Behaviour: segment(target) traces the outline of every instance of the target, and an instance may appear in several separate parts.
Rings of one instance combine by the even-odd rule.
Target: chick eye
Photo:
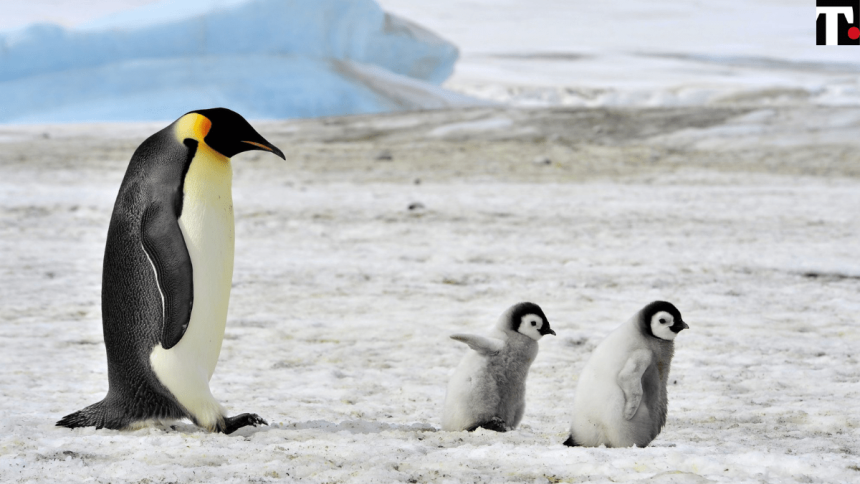
[[[659,321],[661,324],[666,324],[666,322],[667,322],[665,318],[660,318]]]
[[[534,321],[532,321],[531,324],[532,326],[536,326],[536,322]]]

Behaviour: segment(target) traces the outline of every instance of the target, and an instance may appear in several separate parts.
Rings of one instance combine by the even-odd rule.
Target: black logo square
[[[860,0],[816,0],[816,45],[860,45]]]

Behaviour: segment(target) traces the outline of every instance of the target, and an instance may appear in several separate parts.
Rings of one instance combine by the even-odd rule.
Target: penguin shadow
[[[424,423],[404,424],[392,424],[381,422],[365,420],[348,420],[337,423],[331,422],[324,420],[311,420],[304,422],[298,422],[287,424],[274,424],[256,428],[257,431],[284,430],[316,430],[328,433],[337,433],[345,431],[354,434],[374,434],[391,431],[414,432],[437,432],[438,429],[429,424]]]
[[[209,434],[216,435],[226,435],[218,432],[212,432],[198,426],[190,422],[182,421],[173,421],[171,422],[150,422],[141,427],[128,429],[133,432],[140,431],[160,431],[166,433],[177,433],[185,435],[190,435],[194,434],[205,435]],[[253,426],[250,425],[236,430],[225,436],[230,437],[248,437],[254,434],[268,430],[269,426],[265,425]]]
[[[273,423],[266,425],[244,427],[235,431],[229,437],[249,437],[255,434],[278,430],[316,430],[332,434],[344,431],[354,434],[376,434],[390,431],[413,432],[437,432],[438,429],[429,424],[421,423],[407,424],[393,424],[364,420],[348,420],[337,423],[321,420],[310,420],[310,421],[285,424]],[[169,424],[163,423],[152,424],[149,428],[160,430],[167,433],[196,434],[205,434],[210,433],[192,423],[182,422],[174,422]]]

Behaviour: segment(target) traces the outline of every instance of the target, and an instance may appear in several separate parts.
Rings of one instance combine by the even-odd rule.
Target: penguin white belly
[[[625,419],[623,415],[626,400],[622,389],[616,386],[607,400],[605,406],[601,411],[600,437],[596,445],[604,444],[609,447],[630,447],[636,444],[643,446],[642,441],[643,433],[647,434],[650,423],[650,412],[645,403],[641,402],[633,417],[629,420]]]
[[[571,431],[574,438],[580,445],[591,446],[597,446],[608,443],[608,437],[609,423],[606,418],[616,413],[620,416],[623,403],[623,395],[618,387],[611,380],[607,381],[606,375],[596,373],[594,368],[588,367],[581,373],[574,401],[574,415],[571,427]],[[622,401],[619,405],[619,396]]]
[[[611,447],[618,446],[619,435],[623,435],[630,424],[623,418],[625,402],[624,394],[617,381],[617,376],[626,361],[625,357],[629,345],[625,340],[623,332],[616,331],[612,333],[597,347],[580,375],[574,400],[574,415],[571,427],[572,436],[580,445],[591,446],[607,445]]]
[[[223,419],[223,409],[211,394],[208,384],[216,366],[223,339],[232,281],[234,250],[234,225],[231,188],[232,170],[229,160],[201,144],[185,178],[183,206],[179,224],[192,263],[194,300],[188,328],[179,342],[167,351],[159,344],[154,347],[150,356],[152,367],[159,380],[196,419],[198,424],[211,429]]]
[[[626,363],[627,356],[638,348],[621,327],[621,331],[612,332],[597,348],[581,374],[574,401],[574,416],[571,428],[572,436],[580,445],[593,446],[605,445],[609,447],[629,447],[635,444],[642,446],[649,441],[647,437],[651,424],[651,413],[646,403],[647,399],[643,398],[634,416],[629,420],[624,419],[624,411],[626,400],[624,393],[618,382],[618,375]]]

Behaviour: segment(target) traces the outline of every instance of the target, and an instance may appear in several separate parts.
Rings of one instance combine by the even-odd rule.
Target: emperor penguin
[[[471,431],[480,428],[501,432],[516,429],[524,414],[526,381],[529,369],[538,352],[538,341],[546,334],[556,335],[539,305],[528,302],[513,305],[503,313],[489,335],[455,334],[449,337],[466,344],[472,349],[463,358],[449,382],[444,405],[442,428],[447,431]]]
[[[244,426],[266,423],[258,415],[246,413],[229,418],[208,388],[222,345],[232,281],[234,250],[234,229],[231,156],[250,150],[268,151],[284,159],[283,152],[263,138],[241,115],[223,107],[189,112],[144,141],[134,152],[120,187],[109,224],[103,264],[102,295],[103,332],[107,354],[109,389],[105,399],[60,419],[57,426],[120,429],[138,428],[151,422],[186,418],[205,429],[229,434]]]
[[[580,376],[573,403],[573,415],[569,437],[563,444],[570,446],[645,447],[658,435],[666,422],[667,412],[667,385],[674,348],[674,340],[679,332],[690,327],[683,321],[680,311],[670,302],[656,301],[647,305],[606,337],[595,349]]]

